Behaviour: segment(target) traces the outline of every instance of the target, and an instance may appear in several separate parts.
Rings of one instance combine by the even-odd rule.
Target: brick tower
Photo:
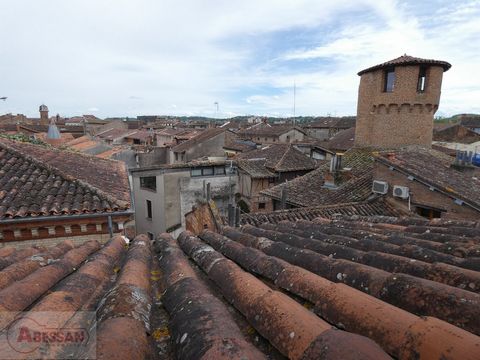
[[[49,111],[47,106],[43,104],[39,106],[40,118],[40,124],[45,125],[49,125],[49,118],[48,113]]]
[[[443,73],[452,66],[448,63],[443,61],[423,59],[405,55],[393,60],[365,69],[359,72],[360,79],[355,136],[355,147],[396,148],[407,145],[419,145],[427,147],[431,146],[433,131],[433,117],[438,108],[440,96]]]

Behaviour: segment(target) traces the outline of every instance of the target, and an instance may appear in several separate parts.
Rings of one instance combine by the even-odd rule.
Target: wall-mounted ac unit
[[[388,183],[384,181],[373,180],[372,192],[374,193],[381,194],[387,194],[388,190]]]
[[[409,189],[408,187],[395,185],[393,191],[393,196],[396,197],[404,199],[407,199],[409,196]]]

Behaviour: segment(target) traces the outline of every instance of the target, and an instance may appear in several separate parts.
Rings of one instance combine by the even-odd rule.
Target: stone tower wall
[[[428,66],[426,74],[426,88],[424,92],[418,92],[417,87],[420,65],[408,65],[410,66],[395,66],[395,77],[394,90],[390,92],[384,92],[384,68],[365,73],[361,77],[359,90],[355,139],[355,145],[361,147],[371,147],[394,148],[406,145],[420,145],[430,147],[433,134],[433,117],[438,108],[441,90],[441,85],[444,69],[439,66]]]

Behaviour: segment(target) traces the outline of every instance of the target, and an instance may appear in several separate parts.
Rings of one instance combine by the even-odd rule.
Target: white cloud
[[[417,56],[438,58],[452,62],[453,68],[445,76],[441,107],[444,112],[472,111],[476,107],[480,86],[476,75],[479,52],[477,43],[479,32],[479,1],[467,1],[443,4],[364,0],[355,2],[348,1],[286,0],[241,1],[149,0],[33,0],[15,1],[0,0],[2,12],[0,58],[2,73],[0,96],[10,96],[5,104],[0,103],[0,112],[9,111],[35,115],[40,102],[46,102],[53,112],[71,116],[78,109],[87,109],[94,103],[99,109],[97,116],[153,114],[215,114],[213,103],[219,100],[223,114],[268,113],[289,115],[291,111],[293,80],[297,83],[297,112],[301,114],[355,114],[358,82],[357,72],[363,68],[398,56],[406,52]],[[284,33],[295,34],[284,39]]]

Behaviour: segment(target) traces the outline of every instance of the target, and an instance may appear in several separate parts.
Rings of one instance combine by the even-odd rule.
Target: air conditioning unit
[[[409,188],[404,186],[399,186],[395,185],[393,191],[393,196],[396,197],[400,198],[405,199],[409,198]]]
[[[388,186],[389,187],[387,182],[383,181],[374,180],[373,182],[372,191],[373,193],[382,194],[387,194],[388,190]]]

